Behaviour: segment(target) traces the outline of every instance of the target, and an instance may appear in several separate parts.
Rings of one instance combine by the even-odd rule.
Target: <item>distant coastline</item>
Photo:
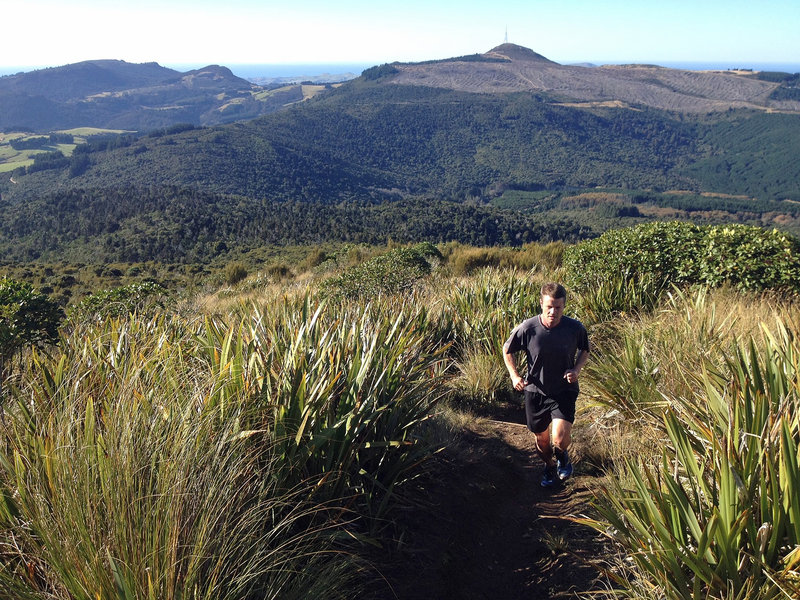
[[[775,71],[792,73],[796,73],[800,72],[800,62],[765,63],[729,62],[710,61],[706,62],[702,61],[678,61],[674,62],[670,61],[658,61],[649,64],[656,64],[664,67],[689,70],[731,70],[738,69],[760,71]]]
[[[225,65],[237,76],[245,79],[260,78],[308,77],[324,74],[336,75],[346,73],[352,73],[359,75],[366,69],[375,65],[368,63],[353,63],[321,64],[229,64]],[[177,70],[184,71],[198,68],[206,65],[164,65]]]
[[[297,64],[254,64],[234,63],[221,65],[229,68],[236,76],[246,79],[271,78],[293,78],[314,77],[324,74],[337,75],[350,73],[359,75],[366,69],[376,65],[372,63],[319,63]],[[800,73],[800,62],[765,63],[761,62],[749,63],[742,61],[723,62],[719,61],[633,61],[626,63],[619,61],[588,61],[580,64],[653,64],[670,68],[692,70],[718,70],[749,69],[759,71],[779,71],[791,73]],[[48,68],[48,66],[0,66],[0,76],[11,75],[22,72],[28,72]],[[163,66],[183,72],[207,66],[206,64],[192,63],[159,63]],[[580,61],[565,61],[560,64],[575,64]]]

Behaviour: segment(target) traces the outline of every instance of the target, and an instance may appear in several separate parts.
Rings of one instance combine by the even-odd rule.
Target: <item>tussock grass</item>
[[[290,284],[251,277],[223,291],[181,301],[166,315],[143,314],[68,321],[59,347],[48,354],[31,353],[7,388],[0,436],[0,596],[18,598],[343,598],[356,596],[362,567],[341,542],[377,538],[427,458],[476,419],[469,409],[503,398],[509,387],[500,349],[515,325],[539,312],[539,286],[564,274],[560,270],[484,267],[458,277],[449,273],[453,248],[446,261],[407,292],[356,299],[320,299],[314,275]],[[746,295],[731,289],[686,289],[611,280],[569,296],[568,309],[588,323],[594,349],[582,381],[580,460],[603,474],[593,526],[613,538],[621,556],[609,573],[620,594],[643,598],[779,598],[796,592],[800,559],[798,368],[798,305],[778,295]]]
[[[503,363],[498,360],[499,352],[489,352],[483,347],[467,349],[464,353],[464,358],[455,363],[456,374],[450,381],[450,386],[459,401],[468,406],[486,404],[493,404],[510,393],[508,382],[508,373]]]
[[[34,353],[33,366],[16,385],[4,420],[0,512],[0,536],[4,567],[0,571],[0,588],[13,597],[224,598],[270,597],[274,598],[343,597],[347,580],[346,555],[332,554],[333,524],[323,505],[309,502],[311,483],[302,482],[289,489],[274,475],[279,458],[274,440],[247,430],[247,424],[261,420],[255,405],[232,403],[223,410],[218,401],[220,381],[203,372],[193,350],[193,331],[183,323],[158,319],[144,322],[132,319],[107,321],[97,330],[79,327],[64,343],[62,354],[54,361]]]
[[[0,574],[0,586],[14,596],[195,598],[338,598],[353,593],[354,562],[333,541],[345,529],[354,540],[382,519],[396,493],[428,451],[415,431],[436,405],[441,358],[424,329],[425,317],[417,308],[395,311],[393,304],[324,306],[308,298],[287,297],[265,305],[232,305],[232,313],[191,319],[162,316],[148,320],[135,316],[76,325],[53,356],[31,355],[32,366],[14,382],[7,400],[0,459],[0,549],[6,559]]]
[[[565,247],[564,242],[553,242],[545,244],[530,243],[520,248],[491,248],[468,247],[458,244],[448,244],[442,248],[442,253],[446,257],[448,266],[456,276],[469,275],[484,268],[516,269],[522,271],[551,271],[561,265]]]
[[[800,512],[795,505],[800,439],[800,370],[796,305],[767,296],[743,296],[727,290],[673,293],[661,309],[617,324],[615,338],[609,338],[589,368],[594,399],[625,417],[628,426],[640,426],[660,449],[650,454],[625,453],[626,459],[616,462],[597,505],[603,519],[588,522],[614,539],[623,550],[622,561],[609,574],[621,591],[614,594],[636,597],[691,598],[796,598],[800,576]],[[633,439],[625,432],[619,442]]]

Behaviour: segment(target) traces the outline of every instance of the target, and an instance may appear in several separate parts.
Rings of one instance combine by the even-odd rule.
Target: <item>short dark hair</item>
[[[541,289],[541,297],[549,296],[554,299],[563,298],[566,302],[566,297],[567,295],[566,290],[563,285],[555,282],[548,282],[543,285]]]

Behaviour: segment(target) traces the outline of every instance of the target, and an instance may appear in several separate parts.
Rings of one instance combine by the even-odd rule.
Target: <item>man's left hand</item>
[[[566,371],[564,375],[564,379],[569,383],[576,383],[578,380],[578,371],[574,369],[571,369]]]

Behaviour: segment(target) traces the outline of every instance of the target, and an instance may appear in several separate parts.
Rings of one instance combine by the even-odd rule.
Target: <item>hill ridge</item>
[[[794,86],[789,93],[778,94],[779,88],[787,89],[780,81],[759,78],[758,73],[733,71],[695,71],[650,65],[606,65],[598,67],[559,64],[527,48],[513,44],[502,44],[481,55],[490,61],[454,60],[423,63],[397,63],[395,74],[383,83],[434,87],[472,93],[510,93],[521,92],[550,94],[553,98],[568,102],[586,103],[587,108],[598,102],[606,106],[643,107],[687,113],[720,112],[730,109],[745,108],[767,111],[800,112],[800,91]]]
[[[535,52],[531,49],[512,43],[504,43],[484,53],[484,56],[505,58],[511,61],[520,61],[543,62],[554,64],[559,64]]]
[[[98,93],[120,91],[124,89],[142,87],[165,81],[178,75],[178,71],[160,66],[157,62],[135,63],[112,59],[95,59],[0,77],[0,93],[17,93],[29,96],[41,96],[52,101],[68,101]]]
[[[691,90],[712,75],[732,84],[784,85],[789,98],[798,78],[773,73],[774,82],[733,74],[678,71],[646,65],[590,68],[559,65],[516,47],[500,49],[521,59],[487,59],[480,53],[434,64],[386,64],[302,104],[302,89],[293,108],[244,123],[217,127],[165,126],[150,133],[71,144],[56,136],[13,140],[21,153],[29,142],[42,148],[29,164],[12,170],[0,182],[0,251],[5,256],[36,258],[65,252],[124,260],[201,260],[217,255],[219,248],[335,241],[372,243],[389,239],[408,241],[456,241],[484,245],[580,239],[609,226],[667,217],[709,221],[755,222],[792,231],[800,227],[798,206],[783,200],[800,201],[799,114],[748,110],[724,111],[725,102],[698,116],[647,107],[673,97],[713,105],[711,99]],[[574,99],[568,92],[588,85],[599,71],[607,84],[606,97],[619,98],[618,90],[640,89],[643,94],[630,102]],[[225,67],[211,66],[192,74],[198,84],[229,76]],[[107,95],[95,103],[142,102],[148,95]],[[747,105],[746,87],[730,87],[738,103]],[[475,90],[458,90],[468,76],[478,78]],[[229,110],[237,110],[241,98],[227,93]],[[191,97],[209,97],[206,89],[191,91]],[[573,88],[554,86],[572,76]],[[488,78],[495,78],[489,92],[484,87]],[[418,78],[408,85],[398,84],[405,78]],[[678,199],[669,192],[684,189]],[[168,111],[150,108],[156,116]]]
[[[299,84],[282,90],[261,87],[235,75],[225,66],[211,65],[185,72],[163,67],[156,62],[130,63],[121,60],[101,59],[87,61],[7,76],[0,78],[0,130],[29,130],[44,132],[82,127],[147,131],[180,123],[209,125],[246,120],[272,112],[305,98]]]

